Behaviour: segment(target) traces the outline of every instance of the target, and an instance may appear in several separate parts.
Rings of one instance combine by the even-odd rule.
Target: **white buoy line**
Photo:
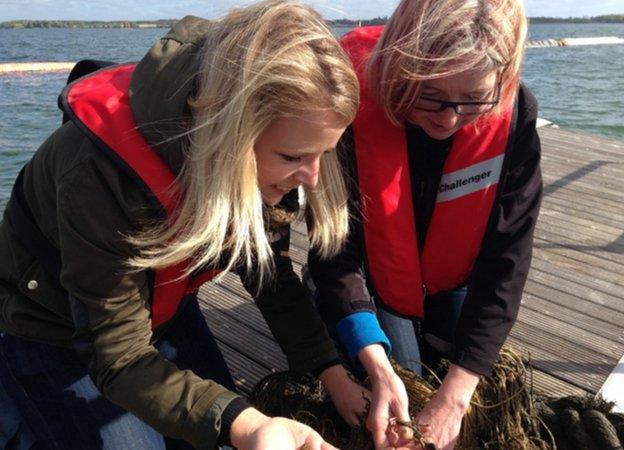
[[[566,46],[576,46],[599,45],[603,45],[624,44],[624,38],[610,36],[605,37],[597,37],[575,38],[551,39],[528,41],[526,47],[529,48],[549,47]]]

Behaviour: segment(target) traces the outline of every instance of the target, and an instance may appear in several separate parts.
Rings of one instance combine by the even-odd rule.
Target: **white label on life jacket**
[[[448,173],[443,175],[441,180],[436,201],[438,203],[455,199],[486,188],[494,184],[498,183],[500,176],[504,158],[504,154],[498,156],[463,169]]]

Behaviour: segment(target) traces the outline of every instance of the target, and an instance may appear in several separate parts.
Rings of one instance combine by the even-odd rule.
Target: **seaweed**
[[[482,379],[473,397],[470,408],[465,416],[455,449],[489,449],[522,450],[529,449],[544,450],[552,448],[550,434],[543,440],[541,436],[542,422],[538,416],[527,380],[528,372],[520,357],[510,348],[505,347],[501,351],[491,376]],[[265,413],[293,418],[309,425],[316,430],[329,442],[342,449],[365,450],[373,448],[371,435],[363,424],[356,428],[350,428],[341,419],[320,382],[310,376],[295,378],[285,372],[271,374],[257,385],[251,397],[253,404]],[[422,410],[435,392],[434,386],[414,373],[393,363],[395,370],[404,383],[408,394],[410,414],[414,417]],[[433,448],[425,439],[415,421],[404,422],[394,419],[387,425],[409,427],[414,433],[414,440],[427,449]],[[370,388],[369,380],[363,380],[362,385]]]
[[[624,415],[612,412],[614,404],[593,396],[541,397],[533,393],[530,371],[517,353],[505,345],[501,351],[490,376],[482,378],[474,394],[455,446],[459,450],[495,449],[508,450],[566,450],[621,449],[624,441]],[[251,396],[252,403],[265,413],[293,418],[309,425],[320,433],[327,441],[344,450],[373,450],[372,437],[362,422],[359,427],[351,428],[340,417],[320,381],[310,375],[296,378],[285,371],[269,375],[258,384]],[[448,361],[425,379],[393,362],[394,369],[405,385],[409,400],[410,415],[415,418],[433,396],[448,366]],[[426,429],[415,420],[401,421],[394,418],[389,420],[388,427],[408,427],[414,435],[414,441],[426,449],[433,449],[426,441]],[[370,381],[366,380],[359,381],[363,387],[370,388]]]

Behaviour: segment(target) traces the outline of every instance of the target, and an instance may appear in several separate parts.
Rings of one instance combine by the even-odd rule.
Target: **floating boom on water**
[[[608,37],[597,37],[575,38],[551,39],[532,41],[527,42],[527,48],[549,47],[566,46],[578,46],[597,45],[601,45],[624,44],[624,38],[610,36]]]
[[[11,74],[29,72],[57,72],[59,71],[68,72],[73,68],[76,63],[74,62],[22,62],[16,63],[0,63],[0,75],[7,74]]]

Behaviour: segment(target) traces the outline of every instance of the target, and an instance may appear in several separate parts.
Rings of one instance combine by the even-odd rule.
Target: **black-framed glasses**
[[[458,102],[446,101],[423,96],[419,97],[414,106],[415,109],[430,112],[442,112],[448,108],[452,108],[456,114],[461,116],[478,115],[484,114],[490,112],[499,103],[500,97],[500,82],[499,82],[496,89],[496,99],[491,101],[483,102],[484,101],[475,102],[471,101],[465,102]]]

